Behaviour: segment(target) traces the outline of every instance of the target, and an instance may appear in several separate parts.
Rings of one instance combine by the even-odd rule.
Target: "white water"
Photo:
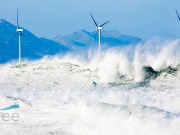
[[[89,60],[83,60],[80,56],[67,55],[62,58],[44,59],[32,62],[25,62],[20,67],[12,63],[0,65],[0,108],[5,107],[17,102],[21,107],[15,111],[20,114],[20,121],[16,123],[3,123],[0,127],[0,134],[7,135],[11,134],[14,135],[29,135],[54,135],[58,134],[63,135],[147,135],[179,135],[180,131],[180,72],[179,70],[173,74],[162,73],[158,78],[150,80],[147,84],[140,83],[144,78],[143,66],[147,65],[152,67],[156,70],[160,70],[166,67],[170,66],[174,68],[179,68],[180,60],[180,40],[159,43],[150,41],[134,47],[130,46],[119,48],[113,48],[103,52],[100,60],[94,57]],[[93,80],[99,84],[94,88],[92,84]]]

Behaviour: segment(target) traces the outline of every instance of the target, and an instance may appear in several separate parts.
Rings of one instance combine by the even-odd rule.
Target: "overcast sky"
[[[39,37],[53,38],[57,35],[63,35],[67,34],[84,29],[88,31],[94,31],[95,27],[90,17],[89,12],[92,12],[93,16],[97,21],[99,25],[109,20],[111,22],[105,26],[105,30],[117,30],[124,34],[136,36],[145,39],[150,38],[157,35],[162,35],[166,34],[170,35],[179,36],[180,34],[180,24],[175,13],[175,8],[180,11],[180,0],[0,0],[0,18],[4,19],[16,25],[16,9],[19,8],[19,15],[20,25],[29,30],[33,33]]]

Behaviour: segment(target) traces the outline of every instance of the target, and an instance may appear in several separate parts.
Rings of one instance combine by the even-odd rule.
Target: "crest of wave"
[[[177,40],[162,41],[164,42],[157,40],[152,40],[135,45],[122,46],[103,49],[101,53],[101,57],[99,58],[97,51],[95,51],[89,50],[88,55],[89,58],[85,60],[85,59],[81,57],[84,56],[82,51],[80,54],[82,55],[74,55],[72,54],[64,56],[63,59],[65,61],[69,61],[73,63],[77,63],[80,64],[84,63],[88,64],[88,67],[93,70],[97,72],[99,79],[100,82],[104,83],[111,82],[115,82],[119,76],[119,75],[128,77],[129,79],[133,79],[134,81],[139,82],[143,80],[144,78],[144,73],[142,69],[145,66],[149,66],[158,71],[169,66],[173,68],[175,68],[179,66],[180,62],[180,39],[175,39]]]

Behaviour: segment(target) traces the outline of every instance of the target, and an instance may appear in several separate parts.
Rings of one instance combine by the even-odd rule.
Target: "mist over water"
[[[68,54],[62,57],[46,58],[36,61],[29,61],[19,65],[15,63],[8,63],[0,66],[0,108],[16,103],[20,104],[20,108],[16,110],[11,110],[20,113],[20,121],[13,124],[1,124],[0,129],[2,134],[22,134],[55,135],[59,134],[64,135],[150,135],[179,135],[180,131],[180,52],[180,39],[164,41],[151,40],[140,44],[103,49],[100,59],[97,53],[89,50],[88,58],[84,59],[81,54]],[[94,81],[98,83],[95,88],[92,83]]]

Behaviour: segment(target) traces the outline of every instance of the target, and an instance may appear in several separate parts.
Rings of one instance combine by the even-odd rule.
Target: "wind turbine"
[[[180,17],[176,9],[175,10],[179,20],[180,22]]]
[[[96,26],[96,30],[98,34],[99,37],[98,38],[99,51],[99,55],[100,55],[101,49],[101,30],[102,30],[104,25],[108,23],[109,21],[106,22],[99,26],[98,25],[91,13],[90,14],[93,21]]]
[[[20,41],[18,42],[19,44],[19,63],[21,63],[21,35],[24,35],[22,34],[23,30],[23,29],[19,27],[19,21],[18,8],[17,11],[17,25],[16,32],[13,39],[13,42],[15,38],[18,33],[19,39],[18,40]]]

